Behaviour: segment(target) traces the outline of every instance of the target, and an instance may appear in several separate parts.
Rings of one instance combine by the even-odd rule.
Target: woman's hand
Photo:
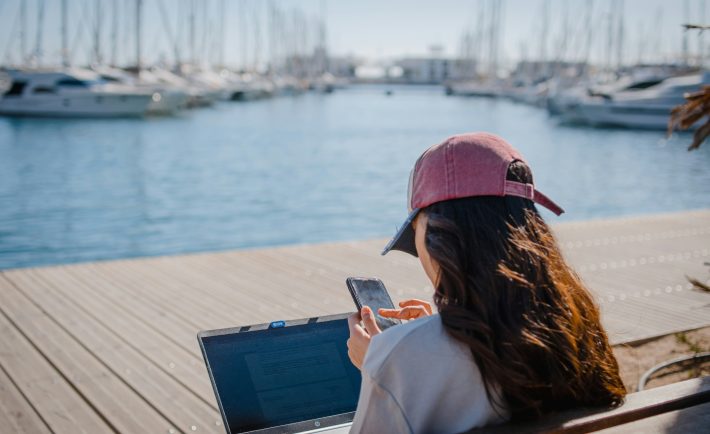
[[[432,308],[430,303],[419,299],[412,299],[408,300],[405,300],[399,303],[400,309],[379,309],[378,312],[382,317],[404,320],[411,320],[426,316],[432,315]]]
[[[347,342],[348,351],[348,355],[353,364],[360,370],[372,336],[382,332],[377,325],[372,310],[366,306],[358,313],[356,312],[348,317],[348,321],[350,332],[350,337]],[[362,326],[360,323],[362,318]]]

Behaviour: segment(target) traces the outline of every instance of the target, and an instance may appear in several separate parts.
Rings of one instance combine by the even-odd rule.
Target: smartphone
[[[359,312],[364,305],[370,307],[374,314],[376,322],[381,331],[395,325],[402,323],[397,319],[386,318],[379,315],[378,311],[380,308],[391,309],[395,308],[391,299],[382,281],[375,278],[368,278],[350,277],[346,279],[346,283]]]

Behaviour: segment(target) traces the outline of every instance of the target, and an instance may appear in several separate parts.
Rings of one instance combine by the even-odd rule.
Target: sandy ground
[[[640,378],[648,369],[660,363],[686,355],[692,355],[696,353],[710,351],[710,326],[700,329],[661,337],[635,345],[619,345],[614,347],[614,352],[620,365],[621,375],[628,392],[635,392]],[[710,375],[710,362],[706,362],[701,365],[687,366],[666,369],[657,373],[647,384],[647,389],[691,378]]]

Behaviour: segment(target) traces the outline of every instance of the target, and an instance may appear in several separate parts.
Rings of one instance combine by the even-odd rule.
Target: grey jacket
[[[445,331],[438,314],[390,328],[372,339],[363,364],[361,392],[351,432],[356,433],[449,433],[465,431],[471,428],[500,423],[508,419],[507,409],[494,409],[486,394],[481,375],[468,347],[451,338]]]

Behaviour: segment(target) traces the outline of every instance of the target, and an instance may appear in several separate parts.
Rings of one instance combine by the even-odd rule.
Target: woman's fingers
[[[369,346],[370,336],[364,328],[360,324],[360,313],[354,313],[348,317],[348,323],[350,331],[350,336],[347,341],[348,355],[352,363],[359,369],[361,368],[368,346]]]
[[[402,320],[408,320],[415,319],[421,317],[430,315],[430,312],[423,306],[410,306],[399,309],[381,309],[378,311],[381,316],[389,318],[394,318]]]
[[[399,315],[400,309],[389,309],[381,308],[377,311],[382,317],[399,319]]]
[[[404,308],[405,307],[422,306],[427,312],[430,316],[432,314],[432,310],[431,303],[428,302],[423,300],[417,299],[410,299],[406,300],[403,300],[403,301],[399,303],[399,306]]]
[[[351,336],[354,332],[355,328],[355,326],[359,324],[360,320],[360,316],[358,312],[357,312],[348,316],[348,324],[350,331]]]
[[[358,338],[367,337],[367,333],[360,324],[360,314],[356,312],[348,316],[348,325],[350,330],[350,334],[351,338]]]
[[[407,320],[414,319],[425,316],[429,314],[424,306],[408,306],[410,307],[405,307],[401,309],[400,315],[400,319],[405,319]]]
[[[372,311],[369,307],[363,307],[361,311],[362,322],[367,333],[371,336],[381,333],[381,331],[376,323],[375,316]]]

